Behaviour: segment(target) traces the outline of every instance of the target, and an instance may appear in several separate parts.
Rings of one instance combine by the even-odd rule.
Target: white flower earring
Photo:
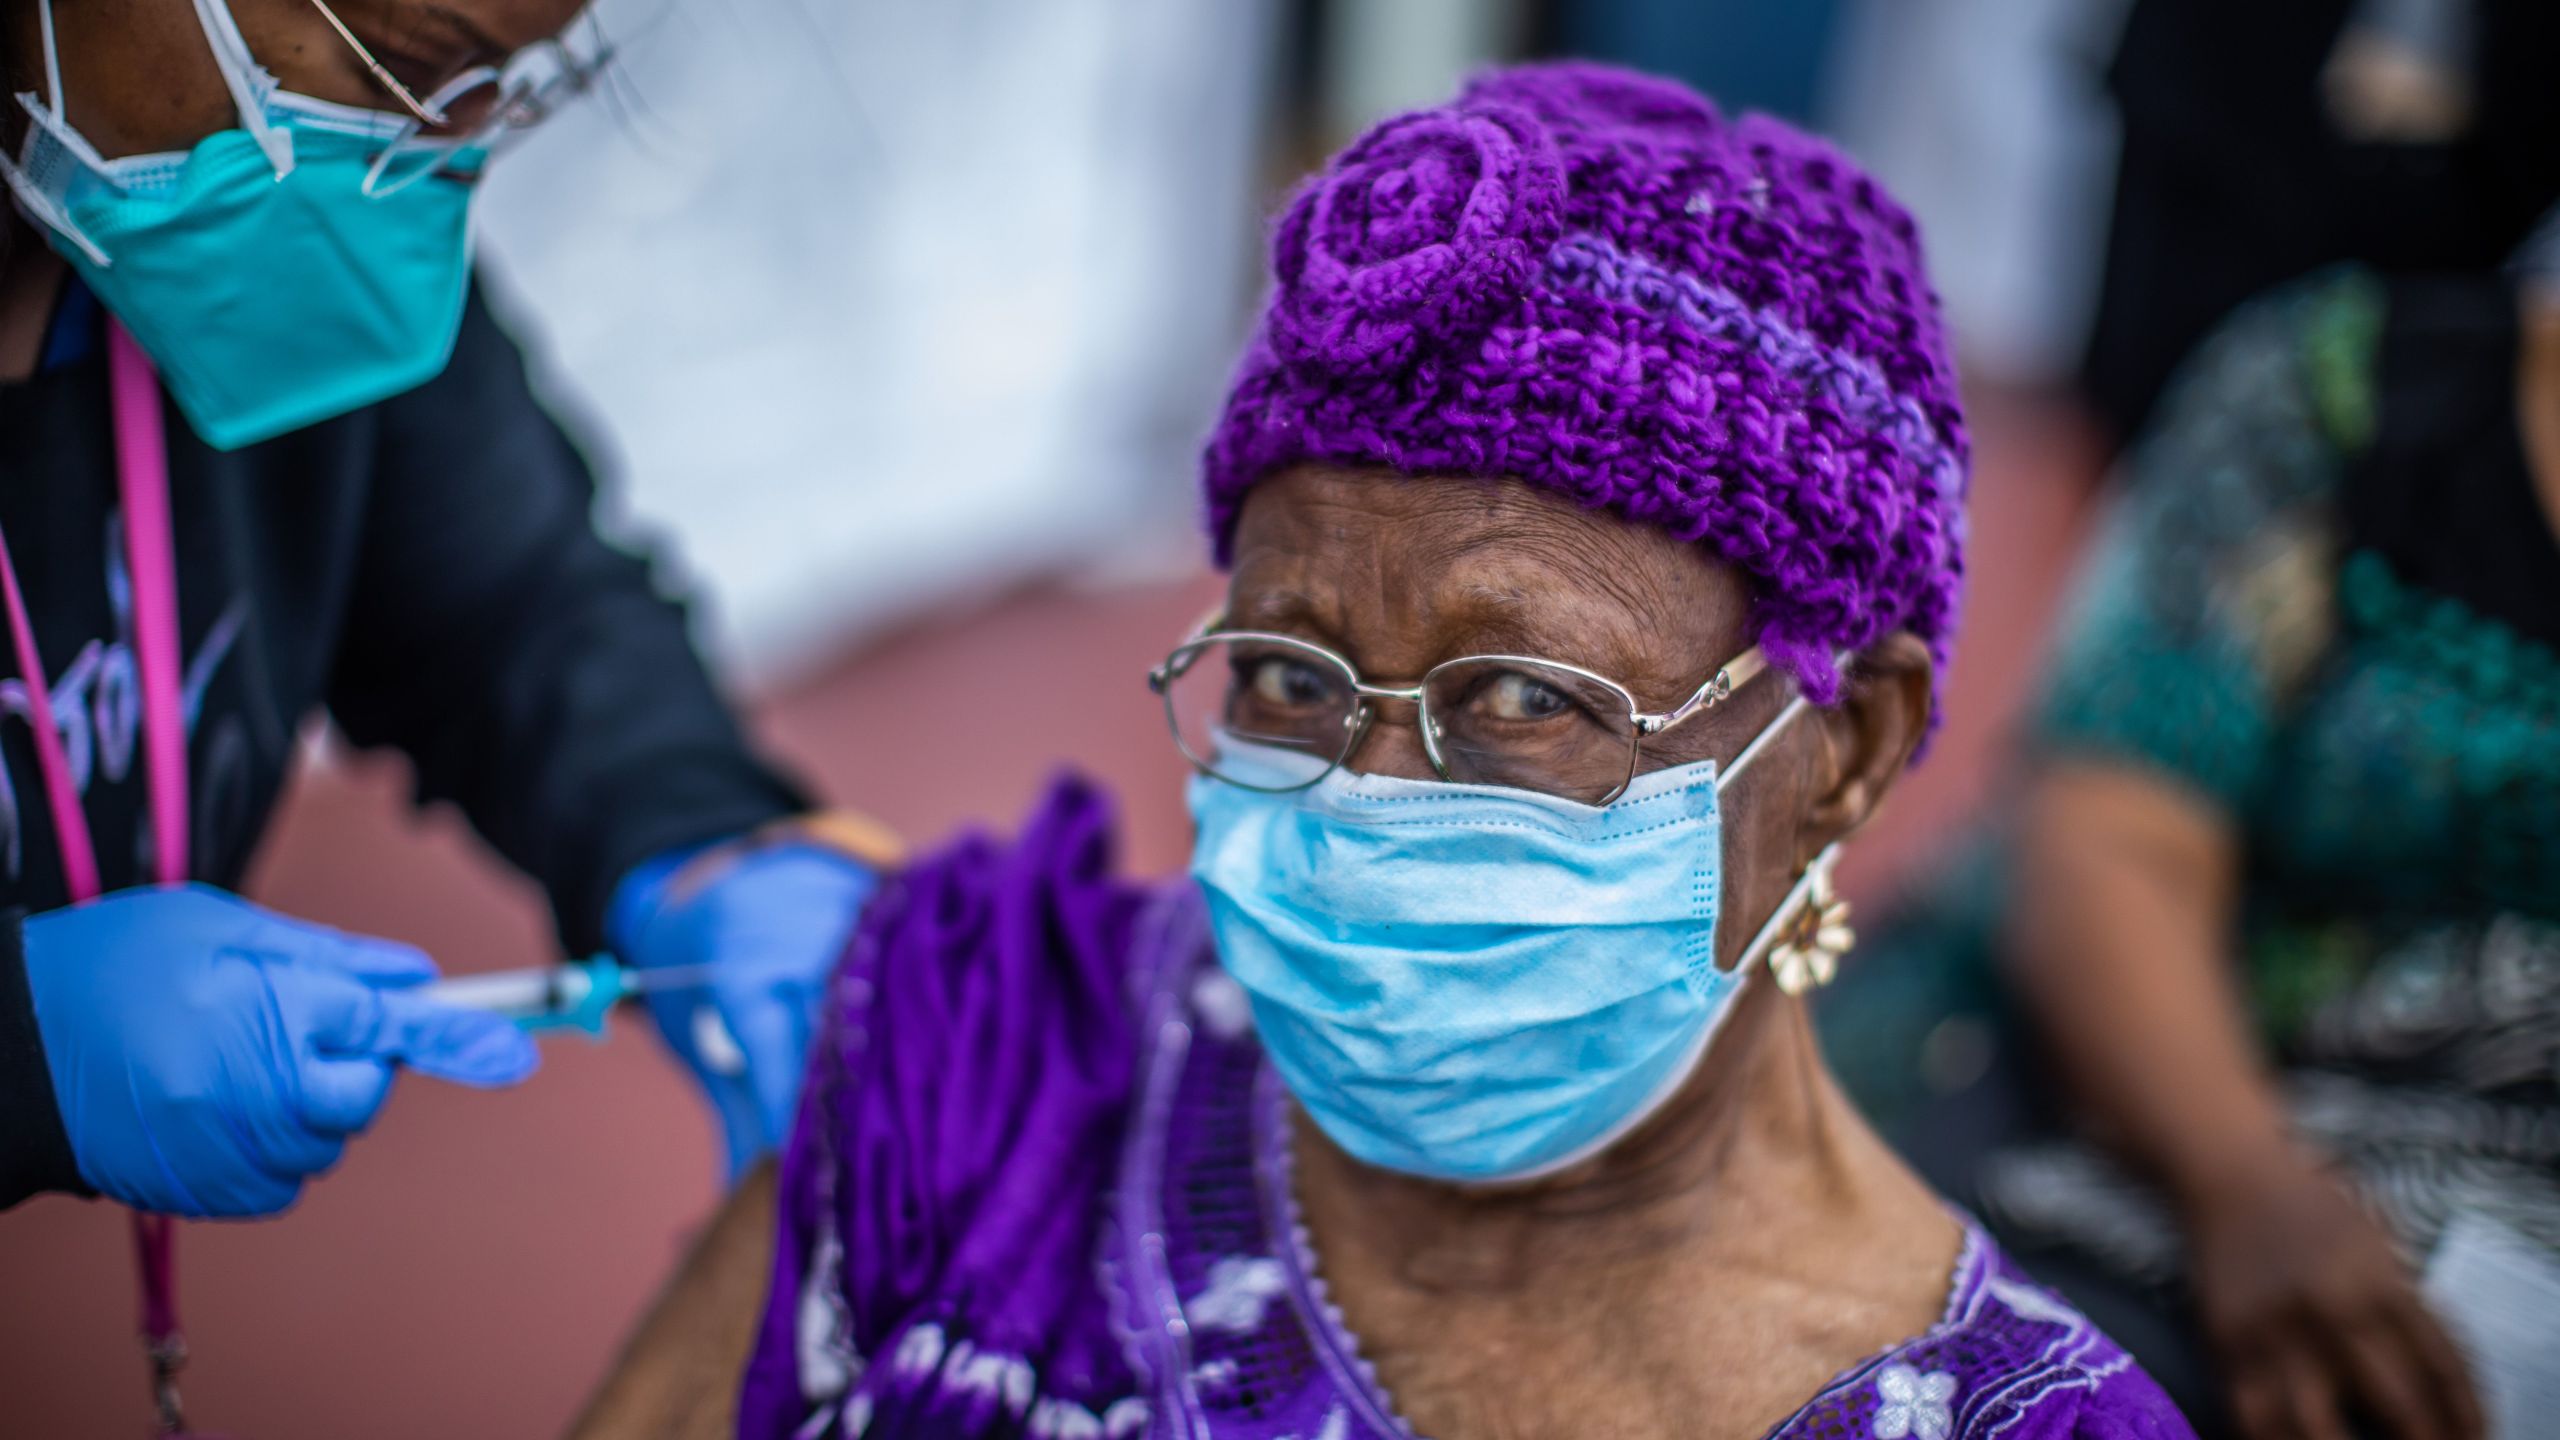
[[[1771,972],[1782,992],[1792,997],[1831,982],[1837,976],[1840,958],[1855,944],[1855,932],[1848,926],[1849,904],[1838,895],[1832,875],[1838,849],[1832,846],[1819,855],[1807,869],[1800,907],[1783,927],[1768,956]]]

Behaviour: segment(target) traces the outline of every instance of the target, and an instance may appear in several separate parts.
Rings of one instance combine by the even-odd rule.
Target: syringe
[[[501,1015],[530,1032],[573,1028],[601,1040],[609,1011],[619,1002],[647,995],[703,989],[712,977],[707,964],[636,970],[604,954],[556,965],[462,976],[433,982],[423,990],[424,997],[443,1004]],[[717,1070],[742,1069],[743,1055],[708,999],[696,1012],[693,1038],[707,1065]]]

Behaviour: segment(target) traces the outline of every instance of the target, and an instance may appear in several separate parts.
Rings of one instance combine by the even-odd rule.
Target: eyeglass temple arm
[[[414,116],[425,124],[441,127],[448,123],[448,116],[435,106],[422,102],[382,63],[324,0],[311,1],[344,43],[351,48],[374,79],[388,90]]]
[[[1658,735],[1680,724],[1729,697],[1764,671],[1768,661],[1756,645],[1736,657],[1710,677],[1684,702],[1670,711],[1653,714],[1638,713],[1633,718],[1637,734],[1644,736]]]
[[[1208,610],[1192,628],[1188,637],[1174,648],[1176,653],[1211,636],[1225,623],[1225,607],[1221,605]],[[1148,684],[1152,691],[1161,695],[1174,677],[1172,654],[1148,670]]]

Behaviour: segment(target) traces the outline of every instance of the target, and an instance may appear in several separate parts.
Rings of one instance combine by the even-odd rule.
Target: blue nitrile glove
[[[485,1087],[512,1084],[532,1073],[538,1059],[531,1041],[504,1019],[435,1004],[409,992],[437,973],[425,955],[410,947],[286,919],[217,888],[193,886],[121,890],[89,904],[33,915],[22,922],[24,969],[58,1107],[81,1175],[97,1192],[140,1209],[196,1218],[270,1215],[292,1203],[306,1178],[334,1166],[348,1137],[367,1127],[388,1095],[396,1063],[458,1083]]]
[[[613,948],[624,962],[644,970],[708,966],[713,977],[707,993],[700,990],[653,994],[646,1001],[664,1040],[699,1080],[723,1126],[729,1182],[788,1137],[823,987],[879,877],[873,869],[837,849],[802,839],[778,839],[665,856],[640,866],[618,886],[607,925]]]

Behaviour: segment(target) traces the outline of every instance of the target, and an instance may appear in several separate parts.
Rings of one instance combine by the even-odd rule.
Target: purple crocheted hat
[[[1673,83],[1590,63],[1553,63],[1481,76],[1451,104],[1385,121],[1344,151],[1290,201],[1272,243],[1273,288],[1204,457],[1204,486],[1218,563],[1229,563],[1235,521],[1251,485],[1303,461],[1388,468],[1408,475],[1515,477],[1695,542],[1756,578],[1762,648],[1822,703],[1838,698],[1831,657],[1906,628],[1926,641],[1944,669],[1960,591],[1969,448],[1952,364],[1912,220],[1876,183],[1829,145],[1759,114],[1727,121],[1710,102]]]

